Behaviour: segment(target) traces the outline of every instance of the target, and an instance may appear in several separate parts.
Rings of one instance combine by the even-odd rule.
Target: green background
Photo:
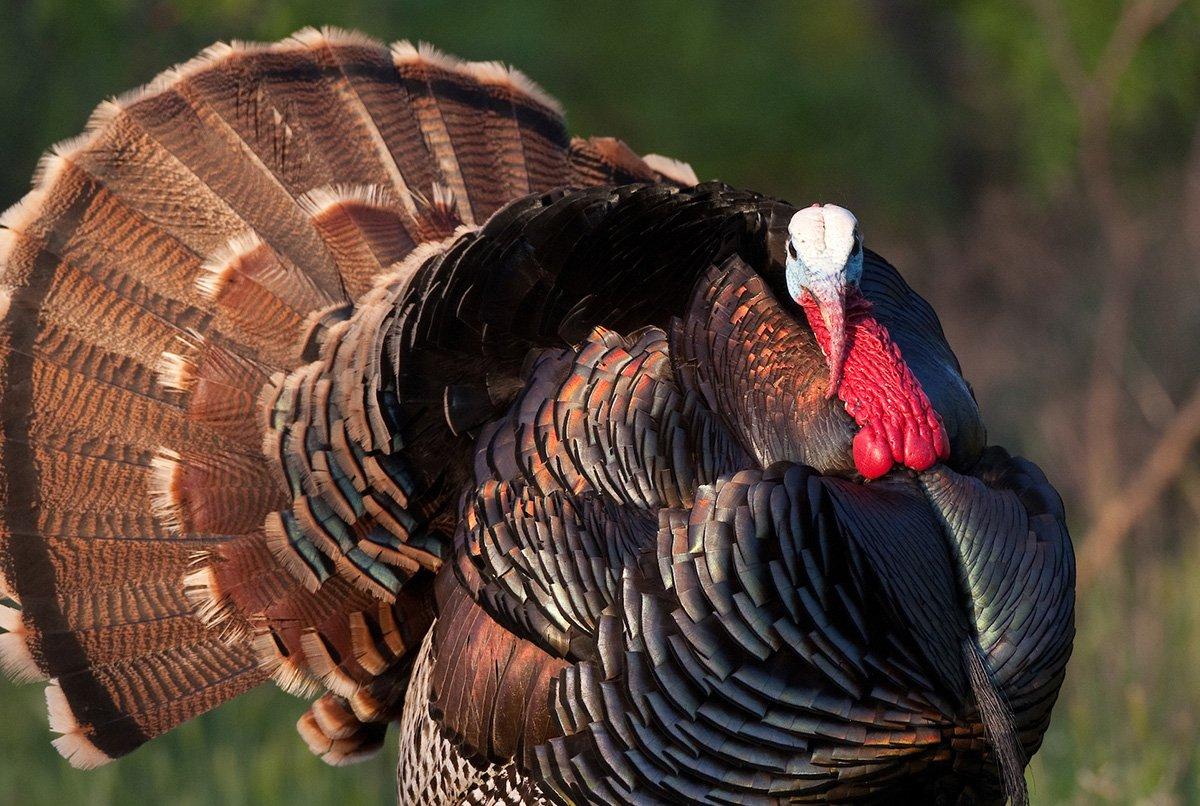
[[[1195,348],[1200,342],[1200,1],[1123,4],[1112,0],[928,2],[523,2],[519,3],[191,0],[185,2],[5,0],[0,6],[0,203],[18,200],[44,147],[78,132],[97,101],[147,81],[217,39],[278,39],[307,24],[357,28],[382,40],[423,39],[465,59],[501,59],[517,65],[563,102],[575,134],[616,134],[636,149],[689,160],[702,178],[718,178],[801,202],[836,201],[857,212],[870,245],[889,256],[936,306],[984,407],[992,440],[1038,459],[1064,492],[1080,552],[1115,516],[1111,504],[1134,489],[1165,434],[1174,434],[1198,374]],[[1081,581],[1076,653],[1046,744],[1029,768],[1034,803],[1200,803],[1200,474],[1193,445],[1089,577]],[[304,705],[275,690],[260,690],[98,772],[71,770],[49,746],[40,687],[0,683],[0,803],[388,803],[394,800],[394,741],[368,764],[333,770],[310,756],[291,727]],[[1105,352],[1097,338],[1114,263],[1123,259],[1129,287],[1121,308],[1128,318]],[[1111,102],[1090,107],[1068,88],[1125,62],[1113,78]],[[1107,380],[1115,414],[1091,432],[1096,379]],[[1084,125],[1107,136],[1102,162],[1089,161]],[[1126,242],[1138,246],[1132,260],[1119,251]]]

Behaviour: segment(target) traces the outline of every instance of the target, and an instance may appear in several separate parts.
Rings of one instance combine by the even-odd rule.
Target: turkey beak
[[[829,345],[826,357],[829,371],[829,385],[825,395],[828,400],[835,397],[840,384],[846,355],[846,289],[844,284],[839,283],[809,290],[816,302],[823,322],[829,335]]]

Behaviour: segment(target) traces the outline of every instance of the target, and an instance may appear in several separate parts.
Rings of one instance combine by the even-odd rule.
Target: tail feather
[[[414,267],[465,224],[481,223],[507,201],[570,184],[680,178],[679,165],[642,161],[614,142],[570,146],[557,104],[522,74],[494,63],[464,63],[407,42],[388,47],[354,34],[306,29],[280,44],[217,44],[148,85],[98,107],[82,135],[53,147],[38,166],[33,190],[0,218],[0,527],[0,595],[19,606],[0,605],[0,666],[15,677],[45,679],[55,745],[77,767],[100,764],[270,678],[295,691],[318,681],[346,696],[301,727],[331,762],[350,761],[379,743],[375,727],[345,733],[333,717],[349,708],[360,722],[388,719],[398,708],[415,648],[432,622],[427,576],[441,561],[414,528],[406,497],[408,472],[376,403],[383,386],[351,384],[336,394],[318,373],[383,377],[381,328],[364,343],[338,346],[354,301],[369,296],[384,275],[401,290]],[[275,430],[293,403],[322,444],[314,451]],[[270,384],[303,396],[274,409]],[[333,344],[311,372],[300,366]],[[386,303],[367,318],[379,325]],[[338,516],[354,529],[337,531]]]
[[[161,342],[190,328],[205,326],[205,318],[202,313],[177,300],[164,296],[140,281],[117,272],[111,272],[92,258],[85,263],[75,249],[69,258],[63,254],[69,251],[30,237],[25,233],[12,228],[0,231],[0,251],[6,255],[4,281],[18,287],[23,274],[35,270],[34,260],[57,260],[57,282],[52,292],[42,301],[41,316],[65,332],[76,336],[81,343],[98,347],[144,362],[151,360]],[[96,332],[86,329],[99,315],[109,322],[138,322],[138,329],[130,334],[117,329]],[[20,311],[21,316],[34,312]]]
[[[178,338],[174,350],[163,351],[157,366],[159,385],[186,401],[186,416],[188,420],[206,427],[226,438],[248,455],[260,455],[262,442],[261,430],[258,423],[258,402],[262,387],[269,378],[268,367],[196,335]]]
[[[29,446],[41,469],[41,478],[45,489],[42,504],[59,512],[81,512],[121,514],[136,512],[143,506],[145,497],[146,455],[90,455],[81,452],[92,448],[34,443]]]
[[[54,184],[37,188],[0,218],[9,248],[1,254],[6,285],[18,289],[31,281],[33,272],[46,273],[45,262],[55,255],[133,299],[162,298],[165,317],[182,328],[200,328],[206,325],[205,312],[194,282],[204,248],[195,230],[212,224],[210,215],[189,218],[186,205],[182,210],[161,202],[136,205],[137,200],[119,196],[73,162],[84,152],[82,144],[53,152],[59,168],[54,174]],[[40,297],[24,295],[24,304],[40,304]],[[80,220],[86,213],[86,224]]]
[[[49,523],[38,532],[10,531],[3,536],[6,541],[32,541],[41,538],[42,546],[59,575],[55,587],[56,594],[60,596],[77,591],[157,580],[172,580],[177,579],[179,567],[195,554],[216,542],[214,538],[164,539],[163,535],[138,536],[136,532],[126,532],[117,537],[104,534],[82,532],[72,529],[64,531]],[[91,544],[100,544],[105,550],[99,555],[92,551]],[[16,602],[16,595],[7,596]]]
[[[469,199],[461,165],[455,152],[444,114],[432,85],[435,80],[447,80],[461,63],[424,44],[416,48],[406,41],[392,46],[394,64],[408,98],[408,103],[415,113],[419,129],[430,150],[437,172],[434,180],[448,187],[456,200],[458,217],[466,224],[473,226],[476,222]]]
[[[215,534],[245,534],[259,528],[267,514],[286,504],[285,492],[277,487],[262,457],[246,457],[231,453],[176,451],[162,447],[152,463],[152,472],[148,491],[153,509],[161,521],[174,526],[182,533]]]
[[[387,269],[413,250],[422,240],[419,224],[412,214],[404,211],[391,193],[379,186],[339,186],[331,188],[320,188],[305,195],[301,200],[341,267],[345,284],[349,293],[356,298],[367,292]]]
[[[161,583],[156,586],[142,586],[80,596],[63,597],[63,613],[73,621],[70,632],[50,632],[31,634],[29,640],[36,641],[42,654],[57,653],[60,644],[70,641],[77,642],[87,657],[87,664],[72,668],[65,666],[57,672],[59,676],[78,673],[127,660],[133,650],[140,657],[154,651],[190,645],[203,637],[201,626],[197,624],[187,603],[173,603],[174,612],[167,611]],[[136,598],[144,595],[156,595],[155,606],[164,609],[152,611],[146,606],[130,607]],[[96,608],[112,608],[110,612],[103,614],[96,613]],[[168,584],[177,589],[178,584],[176,580]]]
[[[351,184],[389,186],[397,195],[407,195],[409,188],[402,165],[386,135],[388,125],[377,120],[374,105],[368,103],[375,95],[372,90],[379,79],[387,80],[391,73],[385,61],[376,59],[387,51],[382,44],[364,36],[331,29],[317,30],[309,28],[298,32],[288,40],[305,46],[322,73],[322,81],[304,83],[329,91],[331,95],[327,103],[311,104],[305,108],[308,113],[320,113],[327,153],[356,157],[362,160],[362,171],[338,169],[336,181]],[[354,147],[347,148],[348,137]],[[380,71],[372,77],[372,69]]]
[[[466,224],[482,223],[503,204],[521,195],[507,184],[502,147],[490,137],[487,122],[489,116],[511,115],[511,105],[501,103],[478,82],[470,68],[418,48],[414,59],[397,59],[403,74],[424,78],[426,92],[438,114],[425,117],[436,148],[445,137],[444,152],[455,168],[446,170],[445,181],[459,203],[460,219]]]
[[[325,34],[327,39],[333,40],[333,54],[354,93],[362,105],[396,169],[389,172],[392,187],[398,201],[407,215],[416,215],[416,198],[427,191],[442,175],[442,169],[425,139],[416,110],[410,100],[408,91],[396,68],[391,50],[387,47],[357,35],[333,31]],[[352,183],[349,177],[338,176],[325,183],[313,183],[310,188]],[[343,142],[339,139],[334,142],[334,148],[341,148]]]
[[[335,298],[342,295],[336,264],[294,196],[283,186],[232,127],[192,92],[186,76],[158,93],[136,98],[124,109],[115,114],[109,129],[129,129],[131,136],[145,137],[184,169],[178,190],[184,201],[193,201],[204,209],[214,207],[225,208],[223,216],[231,227],[224,241],[250,230],[277,252],[288,257],[324,291]],[[278,136],[287,140],[286,130]]]
[[[53,745],[65,759],[77,768],[90,769],[101,766],[111,761],[112,757],[97,747],[89,737],[92,731],[91,726],[81,725],[73,712],[65,692],[57,680],[52,680],[45,690],[50,730],[59,735],[53,741]],[[137,731],[126,726],[128,732],[136,735]]]
[[[51,680],[46,698],[51,709],[51,729],[71,739],[55,742],[60,752],[82,752],[84,756],[67,755],[78,766],[94,766],[123,755],[149,739],[261,683],[264,675],[249,647],[233,645],[212,638],[66,673]]]
[[[254,230],[284,253],[289,245],[310,250],[301,265],[330,293],[337,293],[336,274],[324,257],[319,241],[303,238],[303,222],[298,213],[292,217],[279,197],[284,191],[267,179],[232,136],[221,138],[210,132],[177,92],[128,98],[126,108],[113,101],[101,106],[89,124],[93,136],[61,156],[73,167],[68,176],[88,192],[99,195],[102,208],[93,208],[94,229],[82,234],[82,249],[108,251],[118,248],[120,227],[128,225],[144,227],[131,232],[157,246],[145,256],[169,249],[166,239],[185,248],[190,259],[174,268],[187,285],[194,285],[198,262],[244,232]],[[154,270],[139,263],[130,264],[131,273],[154,275]],[[201,155],[213,165],[191,167],[187,161],[199,162]],[[172,113],[181,132],[171,136]],[[161,131],[162,142],[155,138],[155,122]],[[235,188],[240,181],[250,183],[249,188]],[[251,194],[262,192],[257,206]],[[289,224],[297,234],[284,231]],[[263,221],[263,229],[253,225]]]
[[[306,150],[294,153],[305,159],[319,160],[328,166],[330,179],[322,182],[307,182],[305,187],[291,187],[296,196],[315,187],[339,182],[353,184],[390,186],[400,192],[404,186],[402,174],[373,117],[363,103],[343,68],[337,49],[348,37],[332,31],[324,32],[309,28],[298,32],[276,47],[249,54],[246,67],[280,111],[286,124],[294,131],[306,133]],[[367,39],[353,36],[352,41],[361,47]],[[371,49],[383,51],[381,43]]]
[[[47,323],[41,330],[41,343],[32,350],[9,348],[7,358],[10,366],[25,364],[29,378],[25,389],[13,389],[14,395],[6,401],[6,411],[15,412],[27,407],[35,412],[27,427],[14,434],[11,442],[27,445],[31,451],[37,445],[87,452],[100,445],[121,445],[129,452],[152,451],[157,443],[188,444],[198,447],[222,447],[220,439],[188,424],[183,411],[166,401],[161,390],[154,387],[155,375],[153,368],[78,342]],[[66,363],[61,352],[68,350],[83,363],[79,368]]]
[[[691,165],[680,160],[657,154],[646,154],[641,157],[644,164],[665,180],[679,185],[683,187],[690,187],[699,184],[699,179]]]
[[[699,182],[690,164],[659,155],[648,155],[640,157],[622,141],[611,137],[595,137],[587,139],[576,137],[570,141],[569,161],[572,183],[583,186],[613,184],[646,183],[661,183],[672,184],[682,187],[691,187]]]
[[[501,203],[529,194],[531,190],[530,173],[527,165],[521,126],[518,119],[517,104],[522,92],[533,93],[532,97],[545,95],[520,74],[497,62],[484,62],[471,65],[470,77],[479,82],[480,91],[487,95],[482,107],[483,138],[490,148],[493,168],[504,193]]]

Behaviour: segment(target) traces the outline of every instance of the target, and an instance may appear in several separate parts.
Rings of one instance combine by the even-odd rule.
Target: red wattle
[[[846,333],[845,359],[837,394],[860,429],[852,444],[852,453],[856,468],[867,479],[880,478],[896,463],[920,472],[949,457],[949,440],[941,419],[886,330],[872,315],[870,303],[855,289],[846,295]],[[799,300],[822,351],[829,356],[830,338],[816,301],[806,291]]]
[[[854,438],[852,444],[852,453],[856,467],[864,477],[871,479],[880,477],[888,472],[893,464],[893,455],[890,447],[885,439],[878,435],[872,425],[868,424],[861,428]]]

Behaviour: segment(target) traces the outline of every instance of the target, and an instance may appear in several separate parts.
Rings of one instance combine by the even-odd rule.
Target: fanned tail
[[[19,680],[44,679],[56,746],[76,766],[100,765],[272,676],[293,691],[323,683],[341,699],[320,705],[301,726],[332,760],[347,760],[378,744],[378,732],[350,730],[337,716],[379,721],[397,710],[410,653],[430,622],[425,582],[375,595],[336,572],[314,584],[277,544],[297,506],[263,450],[262,389],[298,370],[384,273],[425,242],[446,239],[459,225],[480,223],[511,199],[628,170],[627,159],[590,155],[583,175],[580,146],[570,144],[556,103],[521,74],[496,64],[468,64],[404,42],[390,48],[357,35],[307,29],[277,44],[218,44],[146,86],[97,109],[84,135],[59,145],[43,158],[32,192],[0,219],[0,406],[5,413],[0,450],[0,592],[11,604],[0,611],[0,664]],[[384,567],[421,567],[403,545],[372,552]],[[333,501],[338,489],[325,466],[316,472]],[[367,520],[385,525],[383,508]]]
[[[521,74],[496,63],[466,63],[409,42],[387,47],[357,34],[308,28],[277,44],[217,44],[140,89],[98,107],[82,136],[56,146],[40,163],[33,191],[0,218],[0,596],[0,666],[19,679],[48,679],[47,697],[56,747],[76,766],[100,765],[271,677],[289,690],[330,689],[298,726],[311,746],[334,764],[352,760],[378,746],[383,733],[369,725],[397,714],[413,654],[431,620],[428,577],[439,561],[416,522],[436,508],[409,511],[402,474],[382,454],[359,456],[349,444],[387,426],[339,409],[320,372],[361,372],[380,359],[378,343],[325,347],[350,332],[359,301],[395,302],[372,290],[384,275],[403,291],[395,267],[526,195],[572,184],[641,180],[688,183],[691,169],[663,158],[641,159],[615,140],[569,141],[557,103]],[[305,431],[287,430],[297,420],[328,438],[319,451],[308,450]],[[335,513],[354,533],[328,534]],[[317,547],[300,538],[319,533],[332,541]]]

